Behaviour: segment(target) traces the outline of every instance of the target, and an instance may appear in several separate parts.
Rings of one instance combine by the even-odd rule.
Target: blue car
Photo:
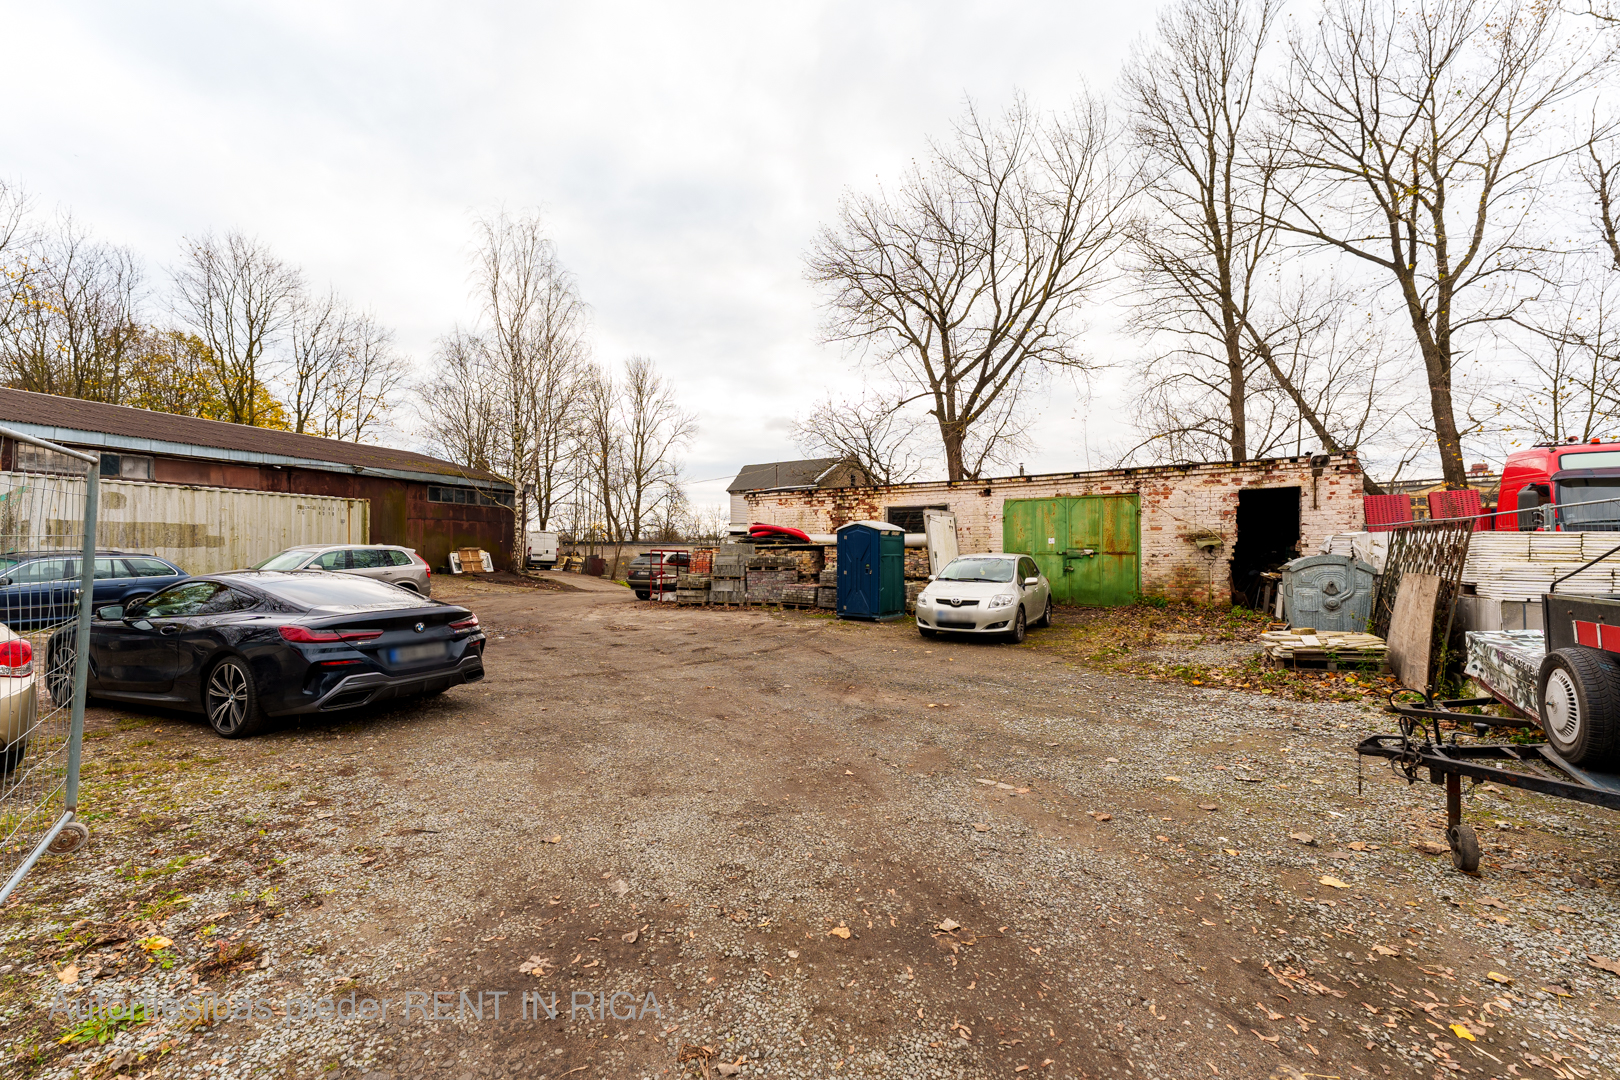
[[[58,550],[52,551],[11,552],[0,556],[0,622],[16,630],[38,629],[75,618],[81,582],[81,554]],[[156,592],[189,577],[179,566],[157,556],[119,551],[98,551],[95,559],[93,598],[94,605],[127,603]]]

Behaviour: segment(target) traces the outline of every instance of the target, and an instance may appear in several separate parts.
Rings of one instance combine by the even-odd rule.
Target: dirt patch
[[[457,578],[438,595],[473,606],[491,632],[486,682],[388,709],[285,723],[255,740],[221,742],[196,718],[97,708],[90,717],[84,800],[94,839],[83,853],[45,862],[5,910],[0,1003],[9,1074],[25,1076],[643,1077],[738,1074],[765,1077],[1198,1077],[1458,1075],[1603,1075],[1620,1014],[1620,980],[1587,957],[1620,957],[1620,899],[1610,813],[1517,792],[1472,791],[1466,809],[1487,847],[1480,877],[1460,875],[1439,855],[1441,790],[1359,767],[1351,747],[1386,720],[1358,703],[1300,701],[1094,670],[1064,644],[1078,623],[1032,634],[1024,647],[922,639],[907,624],[859,625],[809,615],[695,611],[635,602],[623,588],[552,593]],[[162,1011],[132,1023],[82,1012],[96,993],[113,1002],[150,994]],[[171,1007],[215,996],[228,1003],[224,1017],[188,1017]]]

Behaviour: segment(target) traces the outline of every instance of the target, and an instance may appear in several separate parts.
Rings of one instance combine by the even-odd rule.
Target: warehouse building
[[[1035,555],[1061,603],[1128,603],[1143,595],[1211,602],[1256,598],[1261,574],[1291,558],[1316,552],[1327,535],[1363,529],[1362,471],[1354,454],[1331,454],[1239,462],[1221,462],[882,486],[803,487],[742,492],[746,520],[793,527],[809,533],[830,533],[849,521],[882,520],[916,533],[928,511],[954,513],[961,552],[1018,551]]]
[[[870,479],[864,468],[843,458],[829,457],[746,465],[728,487],[731,525],[748,525],[748,495],[762,493],[820,491],[871,484]]]
[[[491,474],[418,453],[10,389],[0,389],[0,425],[72,448],[101,454],[100,476],[124,484],[308,496],[309,500],[240,500],[243,516],[269,512],[298,515],[346,514],[345,502],[365,501],[346,530],[349,542],[403,545],[415,549],[436,569],[446,565],[450,551],[463,547],[484,548],[501,567],[511,567],[514,489]],[[119,535],[137,540],[147,534],[197,546],[199,558],[179,560],[191,570],[206,549],[223,545],[217,522],[121,521]],[[82,470],[72,460],[7,438],[0,442],[0,468],[70,472]],[[278,533],[265,529],[258,559],[275,553]],[[156,490],[150,505],[168,508],[203,504],[162,498]],[[231,505],[213,494],[205,503],[214,508]],[[232,558],[256,561],[243,547]]]

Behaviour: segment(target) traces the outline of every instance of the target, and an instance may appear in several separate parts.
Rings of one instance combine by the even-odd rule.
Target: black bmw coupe
[[[191,578],[125,606],[104,606],[95,613],[90,636],[89,696],[202,712],[222,738],[252,735],[269,717],[341,710],[389,698],[434,693],[483,678],[484,636],[473,611],[426,598],[391,584],[339,573],[239,571]],[[70,701],[74,626],[54,633],[48,644],[48,690],[58,705]]]

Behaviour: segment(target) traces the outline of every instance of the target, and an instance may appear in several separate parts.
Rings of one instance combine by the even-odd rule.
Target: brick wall
[[[964,553],[1001,550],[1003,505],[1007,499],[1135,493],[1140,497],[1141,577],[1145,594],[1223,602],[1230,593],[1230,558],[1237,539],[1238,492],[1244,488],[1300,488],[1301,554],[1315,553],[1326,535],[1363,528],[1361,471],[1354,455],[1330,455],[1326,465],[1314,471],[1307,456],[1248,462],[1163,466],[993,479],[974,482],[933,482],[882,487],[748,494],[748,520],[794,527],[810,533],[829,533],[847,522],[866,519],[884,520],[887,506],[945,505],[956,514],[960,547]],[[1221,534],[1225,544],[1213,557],[1201,553],[1189,538],[1210,532]]]

